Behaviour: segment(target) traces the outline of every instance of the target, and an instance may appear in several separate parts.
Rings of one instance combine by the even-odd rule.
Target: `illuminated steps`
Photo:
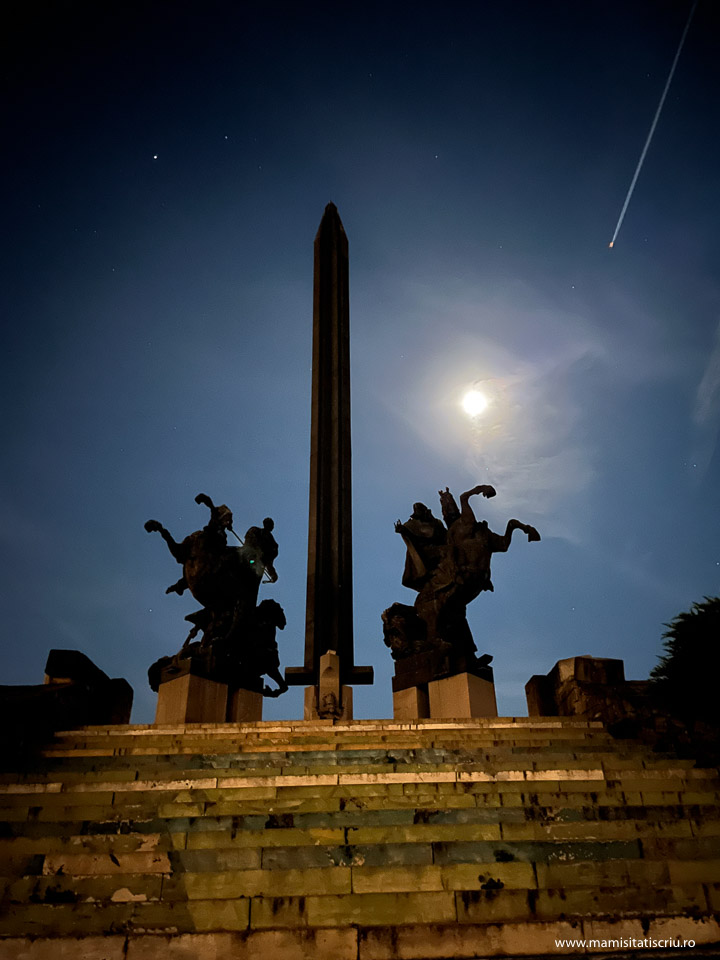
[[[656,756],[634,743],[612,740],[600,724],[578,720],[522,718],[516,720],[301,722],[173,727],[103,727],[63,733],[26,770],[0,778],[2,905],[0,955],[35,960],[53,957],[70,936],[85,935],[83,960],[120,957],[143,960],[175,947],[194,957],[307,957],[377,960],[554,952],[554,937],[576,937],[601,929],[682,931],[700,944],[720,939],[712,913],[720,908],[720,787],[713,771],[694,769],[691,762]]]

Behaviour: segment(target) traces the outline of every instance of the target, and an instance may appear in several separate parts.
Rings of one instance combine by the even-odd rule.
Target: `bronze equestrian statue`
[[[534,527],[514,519],[509,520],[503,535],[491,531],[486,521],[478,521],[469,502],[472,496],[494,497],[497,493],[491,485],[479,485],[460,495],[460,509],[448,488],[439,492],[443,522],[433,516],[431,510],[422,503],[414,503],[412,516],[405,524],[398,520],[394,530],[401,535],[406,546],[406,559],[402,582],[406,586],[417,591],[418,595],[413,606],[396,603],[383,612],[384,641],[396,660],[432,650],[443,650],[454,660],[474,661],[476,649],[466,617],[466,608],[481,592],[494,590],[491,578],[491,554],[508,551],[515,529],[527,534],[528,541],[540,541],[540,535]]]
[[[206,494],[198,494],[195,501],[210,508],[210,517],[205,527],[192,533],[179,542],[156,520],[146,521],[145,531],[160,533],[175,560],[183,566],[183,576],[165,591],[182,595],[187,589],[203,608],[185,617],[193,625],[182,648],[176,656],[163,658],[150,668],[150,682],[155,690],[160,680],[160,671],[175,661],[191,658],[202,661],[204,671],[220,681],[252,689],[261,687],[260,677],[265,673],[279,685],[277,691],[263,685],[262,692],[268,696],[276,696],[288,689],[280,672],[275,630],[286,625],[285,614],[273,599],[257,604],[258,591],[264,575],[272,583],[278,579],[274,564],[279,548],[272,534],[274,525],[271,518],[265,518],[262,527],[250,527],[239,547],[227,545],[227,531],[232,532],[233,515],[226,505],[216,506]],[[193,642],[200,631],[203,635],[202,642]]]

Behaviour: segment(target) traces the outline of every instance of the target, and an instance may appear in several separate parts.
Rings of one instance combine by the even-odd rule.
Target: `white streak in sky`
[[[662,110],[677,64],[698,0],[695,0],[692,7],[682,35],[653,120],[626,197],[612,238],[608,246],[612,249],[622,224],[640,172]]]
[[[702,478],[714,454],[720,425],[720,323],[715,332],[715,343],[703,375],[697,389],[693,419],[699,434],[696,438],[695,448],[693,452],[693,463],[697,465],[698,479]]]
[[[714,347],[704,374],[698,387],[695,411],[695,421],[701,424],[711,419],[716,419],[720,413],[720,323],[716,330]]]

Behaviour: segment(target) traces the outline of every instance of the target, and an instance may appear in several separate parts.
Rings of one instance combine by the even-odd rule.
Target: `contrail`
[[[698,0],[694,0],[669,73],[656,111],[644,146],[637,165],[626,197],[619,216],[615,231],[609,244],[609,248],[613,248],[616,239],[622,224],[647,152],[655,131],[678,61]]]

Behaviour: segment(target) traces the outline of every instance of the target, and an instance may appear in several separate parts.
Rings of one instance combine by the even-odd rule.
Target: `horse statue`
[[[414,504],[412,517],[404,524],[398,520],[394,529],[403,537],[407,550],[403,584],[417,591],[418,595],[413,606],[395,603],[383,613],[384,641],[396,660],[432,649],[449,649],[454,656],[473,659],[476,649],[466,617],[466,608],[482,591],[494,591],[490,567],[492,554],[508,551],[515,529],[527,534],[528,541],[540,541],[540,535],[534,527],[514,519],[509,520],[503,535],[492,532],[486,520],[478,522],[469,501],[474,496],[494,497],[497,493],[491,485],[479,485],[460,495],[460,509],[448,487],[439,493],[444,525],[422,504]]]
[[[189,535],[178,544],[172,536],[157,520],[150,520],[145,523],[146,532],[160,532],[175,560],[183,565],[183,577],[167,588],[166,593],[174,592],[181,596],[187,588],[200,604],[217,615],[240,609],[241,614],[255,608],[259,586],[265,573],[272,583],[278,579],[273,563],[278,553],[277,543],[272,535],[273,521],[267,517],[263,522],[263,528],[252,527],[247,531],[245,543],[239,548],[227,546],[227,531],[232,531],[233,516],[227,505],[216,506],[206,494],[198,494],[195,502],[208,506],[211,511],[209,521],[204,528]]]
[[[281,606],[271,599],[257,605],[258,588],[265,575],[270,583],[277,580],[274,562],[278,553],[278,546],[272,534],[274,526],[272,518],[265,518],[262,527],[250,527],[239,547],[227,546],[227,530],[237,536],[232,529],[233,515],[226,505],[216,506],[206,494],[198,494],[195,501],[210,508],[210,517],[206,526],[177,542],[163,525],[152,519],[145,523],[146,532],[159,532],[174,559],[183,566],[183,576],[165,591],[182,595],[187,589],[203,608],[185,616],[192,626],[180,652],[171,658],[161,658],[150,670],[151,686],[160,682],[158,670],[168,668],[179,658],[201,661],[205,671],[229,679],[236,674],[245,683],[257,684],[261,675],[266,674],[278,684],[278,691],[263,687],[264,696],[277,696],[288,689],[279,671],[279,661],[275,630],[286,626],[285,616]],[[201,642],[194,640],[200,631],[204,635]]]

